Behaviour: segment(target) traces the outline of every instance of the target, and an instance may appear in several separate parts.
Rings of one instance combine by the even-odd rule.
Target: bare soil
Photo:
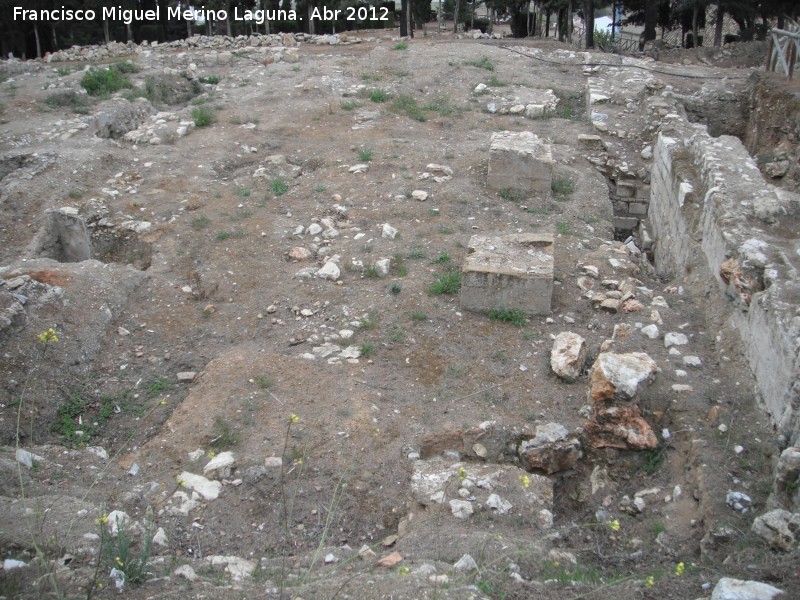
[[[724,575],[766,581],[790,591],[800,584],[797,556],[777,561],[748,528],[765,506],[777,442],[753,395],[753,382],[733,331],[705,301],[704,284],[689,273],[669,282],[657,279],[645,259],[630,255],[628,271],[614,271],[607,259],[616,252],[607,179],[590,161],[577,136],[595,133],[585,113],[585,76],[568,58],[570,48],[551,41],[525,44],[549,61],[534,60],[499,45],[430,34],[395,50],[396,40],[379,35],[357,46],[300,46],[298,62],[265,64],[244,52],[225,67],[200,67],[200,74],[221,78],[204,95],[217,121],[161,146],[97,138],[85,129],[63,140],[57,135],[76,114],[44,104],[50,83],[77,88],[81,72],[59,76],[51,66],[36,65],[2,85],[4,109],[0,138],[4,156],[52,157],[45,168],[8,186],[0,200],[0,261],[65,294],[56,302],[30,303],[24,321],[1,333],[0,438],[9,448],[3,464],[3,500],[11,516],[22,491],[35,505],[26,519],[0,517],[2,556],[30,560],[41,549],[37,565],[1,575],[0,594],[10,597],[84,596],[92,580],[106,585],[94,597],[116,596],[106,570],[95,573],[97,542],[81,536],[98,531],[94,518],[120,509],[141,523],[150,506],[170,543],[153,549],[150,581],[126,588],[125,597],[490,598],[696,598]],[[414,456],[430,436],[455,436],[494,420],[493,435],[510,438],[554,420],[580,433],[589,380],[565,384],[550,369],[551,336],[569,329],[587,338],[590,366],[604,340],[614,337],[613,350],[648,352],[662,370],[640,397],[643,413],[660,437],[657,451],[590,450],[573,470],[555,475],[554,526],[543,532],[526,513],[500,516],[484,510],[465,521],[415,502],[409,488]],[[431,295],[435,275],[460,267],[471,234],[531,231],[556,232],[554,290],[551,317],[531,317],[520,327],[460,309],[457,295]],[[104,298],[130,277],[116,272],[92,289],[63,262],[23,262],[46,209],[72,205],[86,214],[100,199],[111,221],[146,220],[154,225],[148,233],[128,235],[102,261],[146,267],[144,281],[113,302]],[[556,178],[572,182],[565,197],[508,198],[485,186],[490,134],[504,129],[532,131],[552,142]],[[636,323],[650,323],[650,311],[614,314],[596,311],[575,283],[585,264],[598,266],[601,279],[634,277],[667,302],[659,329],[686,333],[703,368],[686,369],[678,356],[637,332]],[[201,472],[210,451],[235,454],[236,466],[219,497],[184,517],[168,513],[183,470]],[[539,120],[489,113],[474,87],[492,80],[498,94],[523,96],[528,89],[551,88],[573,108]],[[81,423],[96,420],[92,439],[78,444],[51,430],[60,405],[83,398]],[[479,572],[436,583],[413,572],[427,562],[445,574],[466,551],[478,562]],[[238,556],[260,564],[253,577],[237,582],[203,559],[210,555]],[[342,347],[360,345],[358,362],[303,358],[327,338]],[[296,277],[299,270],[323,263],[325,251],[340,255],[341,281]],[[366,543],[380,556],[397,549],[412,573],[352,557]],[[16,436],[42,459],[19,479],[12,455]],[[292,232],[329,216],[340,234],[325,242]],[[641,515],[620,510],[622,497],[656,487]],[[752,499],[751,511],[742,515],[724,504],[728,489],[744,490]],[[418,179],[430,162],[449,166],[454,176],[444,183]],[[179,58],[164,52],[159,60],[130,57],[144,67],[137,80]],[[702,84],[695,79],[658,75],[681,93],[692,94]],[[392,104],[401,95],[415,98],[424,122]],[[380,257],[395,261],[389,277],[374,277],[368,267]],[[193,583],[171,574],[179,564],[192,564],[200,577]],[[52,325],[60,340],[44,349],[34,336]],[[637,155],[646,141],[637,131],[621,144]],[[605,486],[593,491],[592,472],[606,469]],[[287,255],[297,245],[313,252],[298,262]],[[112,458],[105,462],[85,448],[101,445]],[[367,172],[352,175],[348,167],[370,158]],[[198,372],[192,384],[178,383],[177,372]],[[381,237],[384,222],[400,231],[394,240]],[[548,552],[553,549],[573,553],[577,566]],[[388,102],[371,102],[370,90],[386,91]],[[267,457],[282,457],[283,468],[263,467]],[[281,154],[287,162],[274,169],[265,157]],[[207,453],[197,464],[187,456],[198,447]],[[467,448],[464,468],[482,460]],[[674,383],[691,384],[691,393],[674,393]],[[423,203],[410,198],[417,189],[430,193]],[[350,340],[336,339],[342,329],[355,332]],[[252,177],[265,164],[268,177]]]

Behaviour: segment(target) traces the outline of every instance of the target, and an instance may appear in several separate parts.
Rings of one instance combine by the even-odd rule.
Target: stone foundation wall
[[[654,149],[648,217],[655,244],[654,252],[657,271],[663,274],[682,276],[697,268],[705,271],[714,282],[709,310],[721,310],[740,335],[745,353],[755,376],[760,399],[777,426],[795,442],[800,438],[800,290],[797,270],[800,265],[800,241],[797,236],[800,213],[800,196],[776,189],[765,182],[756,165],[738,138],[726,136],[711,138],[704,126],[690,124],[683,118],[666,121],[657,136]]]

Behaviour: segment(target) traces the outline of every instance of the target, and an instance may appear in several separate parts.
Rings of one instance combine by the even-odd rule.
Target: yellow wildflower
[[[520,475],[519,480],[523,488],[527,489],[531,484],[531,480],[529,476],[525,475]]]
[[[115,559],[116,564],[120,567],[122,567],[125,565],[119,556],[116,556]]]
[[[650,575],[652,576],[648,576],[645,582],[646,587],[650,588],[654,587],[655,579],[654,581],[654,576]]]
[[[620,523],[618,519],[614,519],[613,521],[611,520],[607,521],[607,526],[608,524],[609,528],[616,532],[620,531],[621,527]]]
[[[52,327],[37,335],[37,339],[44,344],[55,343],[59,341],[55,329]]]
[[[214,451],[213,450],[209,450],[208,455],[210,459],[213,459],[216,455]]]
[[[684,572],[685,568],[685,564],[683,562],[679,562],[676,566],[675,571],[676,576],[681,576]]]
[[[300,419],[296,414],[292,413],[289,418],[290,425],[291,424],[296,424],[298,423]]]
[[[407,575],[408,575],[410,571],[410,567],[404,565],[399,567],[398,566],[397,573],[402,576]]]
[[[463,480],[466,479],[467,475],[467,472],[465,468],[464,467],[460,467],[458,473],[458,477]]]

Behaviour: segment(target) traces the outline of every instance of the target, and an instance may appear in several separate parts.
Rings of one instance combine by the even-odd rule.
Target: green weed
[[[215,122],[216,118],[214,111],[204,106],[200,106],[192,109],[191,115],[196,127],[200,128],[209,126]]]
[[[555,200],[564,200],[568,199],[574,191],[574,183],[569,178],[559,177],[557,178],[553,178],[551,184],[551,190]]]
[[[376,350],[374,345],[368,342],[364,342],[359,345],[360,356],[367,359],[373,356]]]
[[[429,293],[436,295],[448,294],[450,295],[458,293],[461,287],[461,273],[458,271],[449,271],[449,272],[435,275],[435,279],[434,283],[430,285],[428,289]]]
[[[420,311],[414,311],[410,313],[410,318],[414,321],[418,322],[425,321],[429,318],[428,317],[427,313]]]
[[[287,182],[280,177],[274,178],[271,183],[271,189],[274,194],[279,197],[283,195],[288,192],[289,187]]]
[[[199,77],[198,80],[201,84],[206,84],[217,85],[220,81],[220,77],[215,75],[210,75],[212,76]]]
[[[358,151],[358,157],[359,161],[364,162],[368,162],[372,161],[373,157],[373,150],[369,149],[363,149]]]
[[[512,324],[518,327],[523,327],[526,323],[526,317],[523,311],[516,309],[493,309],[487,312],[487,315],[491,320],[504,322]]]
[[[472,66],[490,71],[494,71],[494,66],[488,57],[483,57],[479,59],[471,61],[466,61],[464,64],[468,66]]]
[[[210,219],[206,216],[199,216],[192,219],[191,223],[191,227],[196,230],[201,230],[207,227],[210,223]]]
[[[408,44],[406,42],[402,41],[394,45],[392,49],[395,50],[405,50],[408,48]]]
[[[390,96],[386,91],[378,89],[370,91],[368,97],[373,103],[384,103],[389,100]]]
[[[85,73],[81,80],[81,86],[86,90],[89,95],[102,97],[106,97],[119,90],[132,88],[133,84],[126,76],[116,69],[112,68],[102,68],[92,67],[89,71]]]

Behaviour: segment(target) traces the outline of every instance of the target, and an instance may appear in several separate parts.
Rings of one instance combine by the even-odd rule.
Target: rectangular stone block
[[[496,190],[510,190],[524,194],[535,194],[546,196],[550,194],[554,161],[551,146],[531,132],[514,132],[505,131],[493,133],[491,138],[488,174],[488,186]]]
[[[647,214],[647,209],[648,205],[646,203],[636,202],[630,202],[628,208],[628,212],[633,215],[642,215],[642,216]]]
[[[638,199],[649,200],[650,196],[650,185],[642,185],[636,189],[635,197]]]
[[[460,295],[461,306],[466,309],[481,312],[496,309],[519,310],[532,315],[550,314],[553,287],[554,251],[554,234],[527,233],[502,235],[474,235],[470,240],[467,254],[462,269],[462,285]]]
[[[636,189],[634,183],[629,181],[618,180],[616,183],[616,195],[622,198],[633,198],[635,194]]]
[[[631,230],[636,228],[639,223],[639,219],[631,217],[613,217],[613,228],[621,230]]]

